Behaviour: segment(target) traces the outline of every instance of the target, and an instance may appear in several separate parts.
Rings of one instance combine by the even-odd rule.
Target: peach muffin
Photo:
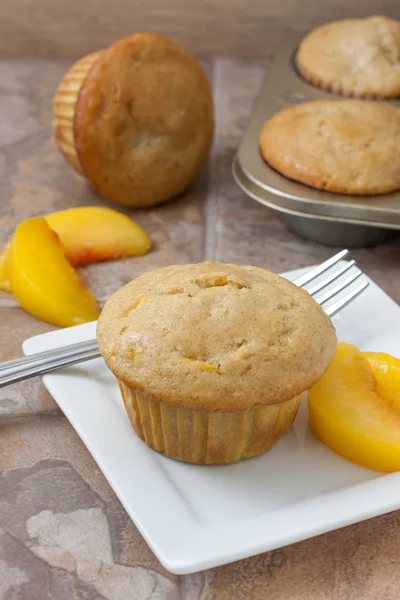
[[[353,99],[355,100],[322,100],[303,103],[291,106],[273,115],[264,125],[260,134],[260,150],[263,157],[270,166],[283,175],[298,182],[320,189],[344,194],[361,195],[373,195],[389,193],[400,188],[400,109],[387,103]]]
[[[264,453],[272,447],[290,427],[296,414],[303,392],[312,386],[325,372],[335,352],[336,342],[335,330],[329,318],[307,292],[269,271],[254,267],[225,264],[204,263],[166,267],[144,274],[123,287],[106,302],[98,323],[97,334],[100,351],[110,369],[118,380],[128,415],[136,432],[151,448],[172,458],[198,464],[232,463]]]
[[[391,98],[400,96],[400,22],[383,16],[374,16],[367,18],[341,20],[322,25],[309,33],[300,44],[297,55],[297,66],[303,77],[316,86],[340,94],[353,96]]]
[[[197,61],[189,54],[164,36],[152,33],[138,33],[120,40],[107,48],[84,57],[72,66],[60,82],[54,98],[53,117],[53,130],[58,147],[73,167],[88,180],[95,190],[108,199],[128,206],[145,207],[166,201],[183,192],[196,176],[208,156],[213,136],[213,105],[210,87],[206,76]]]

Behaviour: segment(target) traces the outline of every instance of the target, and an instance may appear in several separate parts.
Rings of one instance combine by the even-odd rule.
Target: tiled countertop
[[[398,563],[400,558],[400,511],[243,561],[198,574],[179,577],[171,575],[162,568],[134,526],[83,445],[38,378],[0,390],[0,536],[0,600],[222,600],[226,599],[345,600],[399,599]],[[316,263],[331,255],[331,249],[301,240],[286,230],[277,214],[247,198],[231,180],[230,165],[266,67],[264,63],[220,60],[205,64],[213,84],[217,107],[217,127],[215,144],[208,169],[186,196],[153,210],[132,213],[134,218],[148,230],[156,248],[146,257],[96,265],[82,271],[83,278],[95,292],[100,304],[116,289],[144,270],[172,263],[197,262],[206,259],[266,266],[278,272]],[[16,60],[0,61],[0,243],[6,241],[21,218],[83,204],[104,204],[66,164],[53,145],[51,133],[51,99],[55,86],[68,64],[49,60]],[[26,314],[8,294],[0,292],[0,360],[18,356],[24,338],[52,329]],[[374,249],[353,251],[360,267],[400,303],[400,239],[396,239]]]

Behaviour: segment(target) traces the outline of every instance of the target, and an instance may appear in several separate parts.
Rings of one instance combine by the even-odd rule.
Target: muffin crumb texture
[[[297,56],[297,65],[300,72],[310,83],[332,92],[351,96],[391,98],[400,96],[400,22],[383,16],[374,16],[369,18],[340,20],[322,25],[309,33],[300,44]]]
[[[361,100],[319,100],[291,106],[277,113],[264,124],[260,134],[260,150],[263,157],[275,170],[289,178],[316,188],[344,194],[357,195],[378,195],[392,192],[400,188],[400,155],[399,151],[400,129],[400,109],[387,103]]]
[[[218,412],[252,409],[293,399],[307,389],[322,376],[335,350],[336,336],[330,320],[308,293],[275,274],[259,268],[223,264],[204,263],[167,267],[144,274],[121,289],[106,303],[98,323],[98,339],[101,352],[109,367],[124,386],[170,406]]]

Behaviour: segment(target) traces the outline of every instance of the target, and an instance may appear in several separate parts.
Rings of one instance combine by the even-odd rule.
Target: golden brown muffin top
[[[264,124],[260,134],[260,148],[262,156],[277,171],[289,178],[316,188],[345,194],[368,195],[388,193],[400,188],[400,109],[386,103],[359,100],[327,101],[322,100],[304,103],[291,106],[277,113]]]
[[[185,190],[198,172],[208,155],[213,135],[213,103],[209,82],[198,62],[189,54],[164,36],[153,33],[138,33],[120,40],[102,51],[84,81],[78,96],[74,120],[74,133],[76,149],[82,170],[95,189],[104,196],[126,205],[148,206],[165,201]]]
[[[107,301],[99,319],[97,333],[100,350],[111,371],[128,386],[171,405],[194,409],[224,412],[277,403],[291,399],[312,386],[324,373],[335,351],[336,339],[334,328],[330,320],[308,293],[269,271],[254,267],[225,264],[201,263],[203,264],[170,266],[146,273],[123,287]]]
[[[384,97],[395,97],[400,95],[400,22],[383,16],[374,16],[369,18],[341,20],[323,25],[310,32],[300,44],[297,57],[298,67],[305,77],[314,80],[315,84],[331,87],[333,91],[350,95],[370,95]]]

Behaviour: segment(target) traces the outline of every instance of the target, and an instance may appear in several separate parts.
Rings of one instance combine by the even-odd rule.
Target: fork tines
[[[348,293],[341,297],[335,302],[323,308],[328,316],[332,316],[342,309],[365,290],[370,283],[366,280],[356,287],[352,287],[352,284],[364,274],[359,269],[345,278],[341,277],[355,266],[355,261],[352,260],[336,269],[332,269],[349,253],[347,249],[341,251],[320,265],[310,270],[305,274],[295,280],[294,283],[300,287],[304,287],[309,283],[318,277],[325,275],[321,280],[307,290],[310,295],[314,297],[320,292],[326,288],[328,288],[325,293],[315,298],[318,303],[322,306],[329,302],[332,298],[344,290],[349,289]],[[336,281],[336,285],[332,287],[327,287]]]

